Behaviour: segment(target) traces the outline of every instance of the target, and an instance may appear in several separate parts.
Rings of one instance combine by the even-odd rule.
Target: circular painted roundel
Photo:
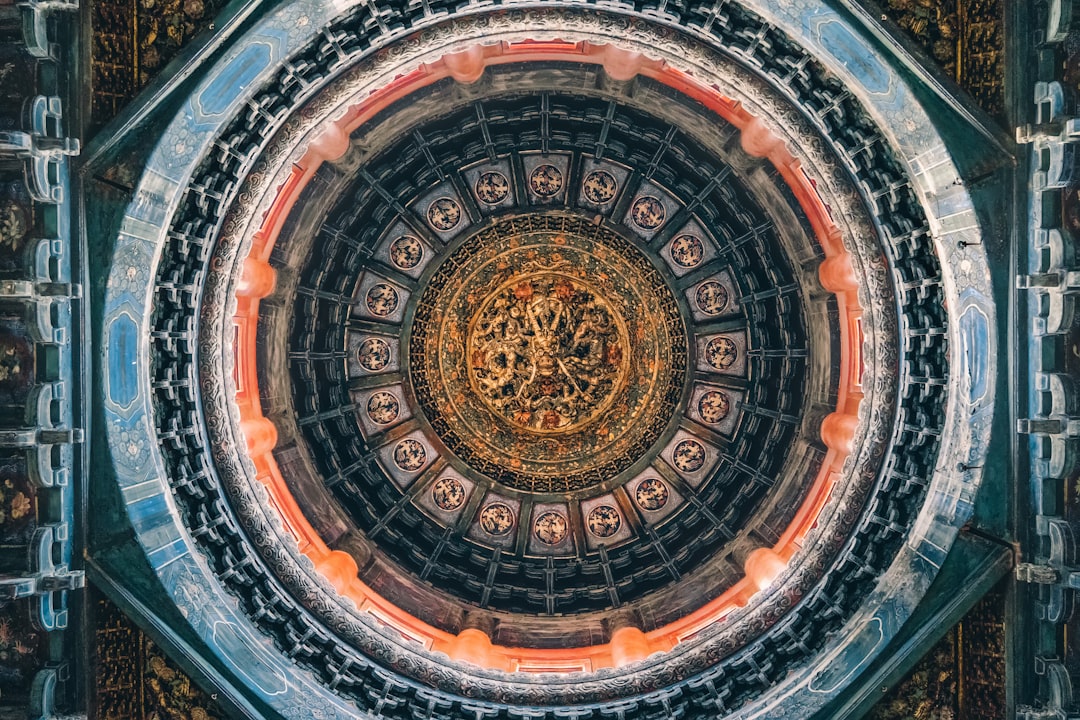
[[[603,170],[596,170],[591,172],[585,177],[582,187],[584,196],[591,202],[600,205],[610,202],[618,192],[618,183],[612,174]]]
[[[384,391],[380,391],[372,394],[368,400],[366,410],[369,418],[374,422],[381,425],[391,424],[399,416],[400,406],[398,399],[391,393]]]
[[[495,536],[502,536],[508,534],[514,526],[514,514],[510,507],[503,503],[496,502],[486,506],[480,511],[479,522],[482,529],[489,534]]]
[[[690,234],[682,234],[674,239],[671,246],[671,256],[675,263],[684,268],[692,268],[700,265],[704,257],[704,246],[700,238]]]
[[[403,470],[411,472],[420,469],[425,463],[427,459],[427,452],[423,445],[418,441],[411,439],[407,439],[398,443],[394,450],[394,460],[396,465]]]
[[[698,402],[698,410],[701,417],[707,423],[717,423],[725,419],[728,415],[730,411],[730,400],[727,394],[721,391],[710,391],[702,395]]]
[[[709,341],[705,349],[705,357],[708,364],[717,369],[726,369],[732,366],[738,358],[738,349],[734,341],[727,337],[719,337]]]
[[[566,539],[568,530],[567,520],[560,513],[548,511],[541,514],[534,523],[534,534],[541,542],[547,545],[557,545]]]
[[[719,282],[712,279],[701,284],[695,292],[695,300],[699,309],[706,314],[715,315],[719,314],[727,308],[729,297],[728,290]]]
[[[639,483],[634,494],[635,501],[643,509],[649,511],[656,511],[661,509],[667,504],[670,494],[666,484],[658,478],[646,478]]]
[[[450,197],[441,197],[432,202],[427,211],[427,218],[432,227],[439,231],[448,231],[453,229],[461,222],[462,212],[460,205]]]
[[[501,202],[507,198],[510,187],[508,179],[502,173],[491,171],[482,174],[478,179],[475,185],[475,190],[478,198],[484,203],[493,205]]]
[[[695,472],[701,469],[704,465],[706,458],[706,452],[702,444],[694,440],[685,440],[678,443],[675,448],[673,454],[673,460],[676,467],[685,472]]]
[[[411,235],[403,235],[398,237],[391,243],[389,251],[391,260],[398,268],[407,270],[417,267],[424,258],[424,248],[419,239]]]
[[[466,491],[462,483],[454,477],[443,477],[436,481],[432,488],[432,497],[437,506],[444,511],[453,511],[458,509],[464,504],[466,497]]]
[[[397,310],[399,303],[399,296],[396,290],[391,286],[385,283],[377,283],[368,290],[366,297],[366,305],[369,312],[376,316],[383,317],[391,315]]]
[[[529,180],[530,188],[538,195],[545,198],[557,195],[563,187],[563,179],[562,172],[555,166],[548,164],[544,164],[536,167],[530,175]]]
[[[660,200],[652,196],[643,196],[635,201],[631,210],[631,217],[635,225],[642,229],[653,230],[660,227],[666,218],[666,209]]]
[[[362,367],[369,371],[375,372],[383,370],[389,365],[391,358],[391,350],[387,342],[379,338],[367,338],[362,342],[357,350],[358,361]]]
[[[599,505],[591,510],[587,517],[587,525],[590,532],[599,538],[608,538],[614,536],[619,530],[622,523],[621,516],[615,508],[609,505]]]

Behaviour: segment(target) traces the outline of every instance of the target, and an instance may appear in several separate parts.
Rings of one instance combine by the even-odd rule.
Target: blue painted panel
[[[962,361],[969,383],[969,398],[974,405],[979,402],[986,396],[989,381],[987,360],[990,352],[990,329],[988,315],[978,306],[969,306],[961,316],[959,321],[962,346]]]
[[[181,538],[177,538],[159,548],[148,553],[147,556],[153,568],[160,568],[188,554],[188,549],[185,541]]]
[[[267,696],[284,694],[288,689],[288,681],[280,669],[275,668],[273,660],[267,656],[261,646],[244,636],[236,624],[228,621],[218,621],[213,626],[213,641],[225,650],[234,670],[249,681],[255,687]]]
[[[876,656],[880,648],[886,644],[886,629],[882,617],[873,617],[863,627],[857,636],[850,640],[826,668],[812,679],[808,687],[812,692],[830,694],[847,685],[854,676],[871,660]]]
[[[889,92],[890,88],[891,71],[875,53],[870,52],[865,43],[846,25],[838,21],[822,22],[818,29],[821,42],[858,80],[870,92],[883,95]]]
[[[121,408],[129,408],[138,396],[138,328],[134,320],[126,314],[122,314],[113,320],[108,329],[108,341],[106,357],[109,398]]]
[[[174,519],[164,495],[158,494],[127,503],[127,510],[134,530],[141,535],[164,525],[174,525]],[[174,529],[173,536],[177,535]]]
[[[272,56],[272,47],[264,43],[254,43],[243,49],[202,91],[195,100],[196,107],[203,116],[216,116],[225,112],[243,91],[270,63]]]

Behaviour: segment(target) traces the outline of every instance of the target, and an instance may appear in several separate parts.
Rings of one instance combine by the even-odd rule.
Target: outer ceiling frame
[[[196,166],[210,149],[214,137],[257,88],[271,79],[285,58],[311,41],[328,22],[348,8],[309,0],[296,0],[270,11],[232,44],[196,84],[148,158],[134,198],[121,224],[111,266],[92,268],[92,275],[108,279],[104,294],[101,345],[109,355],[100,379],[109,446],[94,449],[111,454],[132,527],[160,581],[212,654],[233,671],[238,683],[284,717],[357,717],[357,709],[271,649],[250,620],[239,611],[199,553],[174,503],[153,431],[148,343],[152,308],[151,279],[173,215]],[[952,376],[944,437],[929,495],[902,549],[866,604],[809,664],[732,717],[787,717],[807,715],[833,698],[862,671],[897,632],[922,598],[972,509],[989,438],[996,369],[996,322],[981,227],[954,161],[913,89],[878,48],[823,2],[788,3],[781,0],[744,0],[743,5],[774,23],[837,75],[870,113],[904,163],[930,223],[941,264],[949,319]],[[436,58],[455,48],[438,43],[436,32],[427,58]],[[139,143],[138,127],[127,127],[117,143]],[[537,28],[529,37],[562,38],[560,29]],[[649,19],[662,27],[669,23],[660,9]],[[523,3],[502,8],[540,6]]]

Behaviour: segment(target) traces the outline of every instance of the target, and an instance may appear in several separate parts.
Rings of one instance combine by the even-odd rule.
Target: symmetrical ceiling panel
[[[319,506],[339,502],[350,531],[338,542],[361,562],[374,548],[412,576],[481,608],[552,616],[620,607],[709,566],[712,570],[695,597],[712,597],[734,581],[746,555],[761,543],[748,534],[764,521],[768,538],[783,516],[753,518],[764,501],[779,494],[794,510],[822,464],[823,448],[803,422],[808,351],[802,297],[817,288],[821,338],[839,336],[834,308],[812,274],[794,271],[784,240],[810,259],[822,254],[794,198],[740,149],[723,150],[738,131],[715,114],[697,118],[703,137],[594,94],[541,91],[545,84],[578,85],[589,79],[575,65],[545,69],[494,68],[500,84],[538,88],[531,93],[468,101],[451,114],[455,82],[429,89],[424,102],[439,113],[424,118],[410,96],[383,113],[399,134],[352,179],[343,162],[321,167],[321,194],[339,197],[316,229],[299,222],[280,236],[269,263],[281,274],[295,257],[306,257],[294,287],[282,285],[267,300],[289,310],[271,318],[263,335],[278,336],[274,322],[289,322],[290,352],[284,368],[267,352],[258,378],[274,398],[291,392],[293,404],[266,403],[280,435],[276,458],[303,451],[315,473],[291,465],[284,478]],[[809,402],[828,403],[837,390],[838,373],[829,373]],[[649,609],[647,625],[684,611],[685,599],[669,598],[670,610]],[[817,371],[828,374],[835,345],[827,339],[817,351]],[[712,152],[736,156],[739,170]],[[513,641],[530,645],[528,632]],[[506,618],[498,633],[508,640]]]
[[[150,158],[116,245],[105,295],[104,335],[142,338],[151,356],[108,366],[105,411],[120,486],[149,561],[208,651],[243,675],[245,687],[285,717],[666,718],[773,711],[779,718],[807,714],[850,680],[914,609],[969,513],[989,424],[993,308],[978,224],[943,145],[903,80],[823,4],[796,10],[767,0],[635,7],[342,4],[334,8],[297,0],[260,18],[189,93]]]

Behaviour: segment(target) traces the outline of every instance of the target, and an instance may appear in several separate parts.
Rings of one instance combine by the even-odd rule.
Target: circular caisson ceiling
[[[347,157],[326,168],[321,197],[338,196],[316,230],[301,222],[279,234],[270,263],[281,274],[297,256],[306,258],[295,287],[282,283],[267,302],[292,308],[290,366],[276,367],[267,353],[260,376],[274,398],[291,392],[294,407],[264,408],[279,430],[276,458],[302,451],[314,473],[292,464],[285,478],[316,508],[339,503],[349,531],[338,544],[363,565],[375,550],[377,583],[411,613],[456,633],[461,626],[436,619],[448,603],[427,588],[464,599],[463,614],[475,608],[547,616],[621,608],[656,591],[639,623],[651,630],[714,599],[739,579],[746,556],[763,543],[750,536],[758,523],[784,524],[809,489],[823,461],[820,444],[796,441],[800,433],[816,437],[822,415],[803,418],[804,402],[828,404],[839,378],[819,378],[817,394],[806,398],[807,344],[802,297],[816,291],[815,305],[834,305],[810,271],[796,274],[787,247],[814,258],[813,232],[787,187],[763,175],[744,151],[723,148],[738,132],[720,117],[682,99],[680,126],[634,109],[610,93],[558,90],[586,82],[579,63],[541,69],[493,68],[494,86],[525,86],[530,92],[477,97],[450,113],[457,84],[449,80],[390,106],[363,131],[377,137],[383,122],[398,131],[363,164],[363,178],[351,179]],[[603,637],[606,619],[598,614],[574,628],[541,619],[498,617],[496,634],[511,645],[564,644],[568,633],[584,638]],[[637,106],[670,96],[660,84],[646,83]],[[837,349],[828,341],[816,351],[818,373],[826,372]],[[387,590],[393,574],[405,569],[410,592]],[[373,247],[368,257],[333,238],[359,238]],[[840,332],[823,308],[818,330],[823,338]],[[791,510],[767,516],[762,505],[779,497]],[[401,268],[395,249],[407,240],[414,250]],[[403,213],[388,206],[386,187],[396,187]],[[538,169],[560,185],[533,188]],[[438,132],[446,136],[423,151],[416,142]],[[533,138],[546,105],[548,136]],[[342,402],[352,409],[356,423],[341,423]],[[434,171],[445,180],[426,188],[423,176]],[[292,387],[279,389],[272,379],[289,377]],[[265,333],[279,336],[271,316]],[[559,581],[544,579],[550,564]],[[597,158],[601,138],[610,146]]]
[[[143,329],[152,349],[144,410],[109,406],[109,433],[147,432],[187,543],[203,562],[162,565],[210,579],[199,597],[177,590],[177,602],[199,628],[201,605],[271,637],[274,649],[258,651],[265,668],[292,668],[281,692],[263,692],[282,714],[406,716],[436,707],[446,717],[653,717],[748,712],[786,683],[828,683],[818,665],[859,612],[893,602],[883,575],[908,572],[926,537],[946,549],[964,512],[939,513],[938,499],[973,492],[982,444],[987,369],[967,352],[964,338],[988,324],[981,249],[934,239],[930,178],[910,163],[910,147],[873,120],[874,95],[845,85],[837,65],[814,55],[765,16],[735,3],[669,8],[655,17],[628,7],[452,10],[440,17],[367,5],[333,11],[295,2],[253,28],[230,58],[270,57],[233,103],[210,81],[189,107],[198,121],[168,130],[142,184],[180,177],[149,216],[162,229],[153,250],[121,238],[112,266],[115,279],[153,254],[152,292],[110,280],[115,317]],[[917,105],[904,111],[913,128],[927,125]],[[237,648],[206,629],[210,648]],[[951,352],[965,370],[960,380],[945,361]],[[938,559],[918,570],[924,588]],[[119,457],[120,481],[136,470]]]

